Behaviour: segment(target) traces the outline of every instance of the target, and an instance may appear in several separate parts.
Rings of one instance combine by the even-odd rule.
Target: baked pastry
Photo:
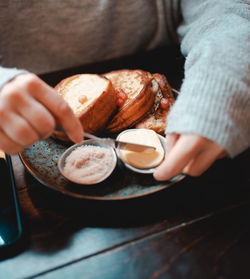
[[[135,128],[142,128],[149,129],[153,130],[159,134],[164,135],[167,123],[167,116],[171,108],[175,101],[173,94],[166,77],[165,76],[161,74],[156,73],[152,75],[153,79],[157,82],[158,86],[158,88],[153,107],[149,114],[135,125]]]
[[[83,127],[84,131],[94,134],[99,134],[105,127],[110,117],[116,109],[116,94],[111,82],[106,78],[100,75],[94,74],[78,74],[64,79],[58,84],[57,84],[55,88],[58,92],[69,105],[72,109],[74,113],[79,119]],[[70,140],[64,132],[59,131],[55,131],[52,136],[55,138],[66,141]]]
[[[134,70],[124,69],[110,72],[103,75],[111,81],[116,91],[117,92],[121,91],[126,94],[127,97],[125,101],[118,109],[111,120],[106,127],[106,131],[110,133],[116,133],[121,131],[132,126],[137,122],[143,118],[151,109],[154,103],[155,97],[157,92],[155,87],[152,81],[152,76],[148,72],[138,69]]]

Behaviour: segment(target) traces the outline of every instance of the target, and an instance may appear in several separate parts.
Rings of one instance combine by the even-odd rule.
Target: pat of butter
[[[131,129],[123,133],[119,136],[119,140],[128,142],[154,146],[157,149],[154,151],[149,153],[147,152],[135,152],[128,150],[124,150],[120,150],[121,158],[123,161],[129,164],[134,167],[142,169],[147,169],[155,167],[159,165],[162,161],[164,157],[164,150],[162,146],[161,142],[157,134],[153,130],[145,129]]]

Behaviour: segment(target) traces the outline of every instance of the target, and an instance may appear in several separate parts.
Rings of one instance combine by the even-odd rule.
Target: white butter
[[[147,152],[135,152],[128,150],[124,150],[120,150],[121,159],[125,162],[129,164],[134,167],[142,169],[147,169],[155,167],[159,165],[162,161],[164,157],[164,150],[162,146],[161,142],[157,134],[153,130],[145,129],[131,129],[123,133],[119,136],[119,140],[124,141],[131,143],[135,143],[154,146],[157,149],[154,151],[149,153]]]

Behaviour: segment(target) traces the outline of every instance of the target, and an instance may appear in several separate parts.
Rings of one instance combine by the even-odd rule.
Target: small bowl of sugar
[[[99,183],[103,181],[111,175],[115,168],[117,163],[117,158],[115,150],[113,148],[104,146],[94,140],[90,139],[91,140],[85,140],[79,144],[75,144],[68,148],[60,157],[58,161],[58,168],[62,175],[69,180],[75,183],[80,184],[87,185],[91,185]]]

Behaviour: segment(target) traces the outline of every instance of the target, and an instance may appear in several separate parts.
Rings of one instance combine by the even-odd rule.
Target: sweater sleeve
[[[219,1],[215,0],[182,0],[183,24],[178,28],[178,32],[181,38],[181,51],[186,58],[185,65],[185,76],[180,90],[180,94],[168,118],[168,125],[166,129],[166,133],[193,133],[201,135],[212,140],[222,146],[228,153],[231,158],[246,150],[250,145],[250,73],[249,69],[250,55],[250,46],[249,42],[250,26],[249,22],[250,16],[249,1],[223,0]]]
[[[4,84],[8,82],[16,76],[20,74],[29,73],[26,71],[21,69],[11,68],[4,68],[0,66],[0,91],[1,89],[4,85]]]

